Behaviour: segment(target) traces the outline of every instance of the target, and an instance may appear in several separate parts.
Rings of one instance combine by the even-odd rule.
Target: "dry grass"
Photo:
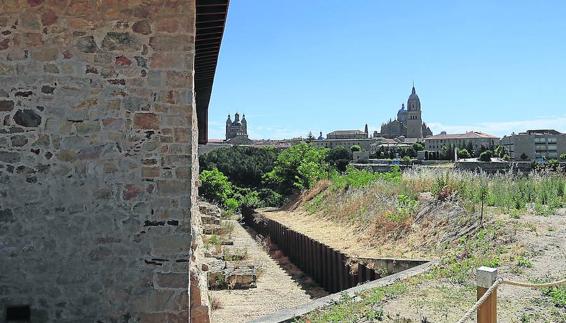
[[[506,213],[529,212],[545,215],[551,213],[557,208],[566,204],[566,178],[552,173],[532,173],[528,177],[509,174],[490,175],[451,170],[427,169],[406,170],[400,177],[377,176],[358,171],[345,174],[329,183],[327,180],[319,183],[311,190],[302,195],[294,207],[303,207],[308,213],[315,214],[329,220],[355,227],[360,232],[365,233],[370,241],[375,244],[385,241],[396,240],[410,232],[414,224],[414,218],[419,211],[433,204],[444,203],[448,207],[438,209],[443,212],[453,212],[455,216],[461,217],[461,221],[445,221],[462,226],[470,225],[470,220],[479,216],[481,200],[480,192],[485,185],[488,192],[484,205],[495,207]],[[447,223],[435,220],[430,223],[418,223],[422,226],[428,226],[432,233]],[[365,183],[359,186],[342,183]],[[458,231],[459,227],[450,228]],[[424,194],[429,197],[423,199]],[[341,181],[341,186],[336,184]]]
[[[289,199],[289,202],[284,205],[281,209],[288,211],[293,211],[302,205],[310,201],[314,198],[328,189],[332,184],[331,180],[324,179],[319,181],[310,189],[297,195],[293,196]]]

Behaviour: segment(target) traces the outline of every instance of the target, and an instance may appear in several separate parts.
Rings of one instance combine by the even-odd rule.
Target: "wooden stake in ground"
[[[477,311],[477,323],[497,323],[497,289],[495,289],[483,304],[480,305]],[[479,300],[496,281],[497,279],[497,269],[495,268],[483,267],[483,266],[477,269],[477,299]]]

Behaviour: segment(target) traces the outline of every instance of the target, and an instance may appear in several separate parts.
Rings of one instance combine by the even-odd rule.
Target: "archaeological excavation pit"
[[[243,214],[244,223],[260,235],[270,240],[282,252],[289,258],[291,262],[314,280],[320,286],[330,293],[337,293],[357,286],[372,281],[391,275],[428,263],[428,260],[417,260],[407,259],[350,257],[343,252],[293,229],[277,221],[268,218],[257,212],[246,210]]]

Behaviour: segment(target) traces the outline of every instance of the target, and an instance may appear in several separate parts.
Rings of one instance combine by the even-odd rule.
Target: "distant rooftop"
[[[222,139],[208,139],[208,143],[213,144],[224,143],[224,140]]]
[[[327,135],[352,135],[359,134],[364,135],[365,133],[365,132],[358,130],[337,130],[332,132],[331,132]]]
[[[425,140],[436,139],[479,139],[483,138],[488,139],[499,139],[499,137],[480,132],[475,131],[471,131],[461,134],[449,134],[443,133],[425,138]]]
[[[558,131],[551,129],[537,129],[535,130],[527,130],[526,133],[530,135],[541,134],[559,135],[562,134]]]

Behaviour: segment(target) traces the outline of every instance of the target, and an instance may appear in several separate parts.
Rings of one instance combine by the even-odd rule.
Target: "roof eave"
[[[229,0],[197,0],[196,5],[196,26],[195,49],[195,98],[199,133],[198,138],[199,145],[208,143],[208,109],[221,45],[224,33],[229,5]]]

